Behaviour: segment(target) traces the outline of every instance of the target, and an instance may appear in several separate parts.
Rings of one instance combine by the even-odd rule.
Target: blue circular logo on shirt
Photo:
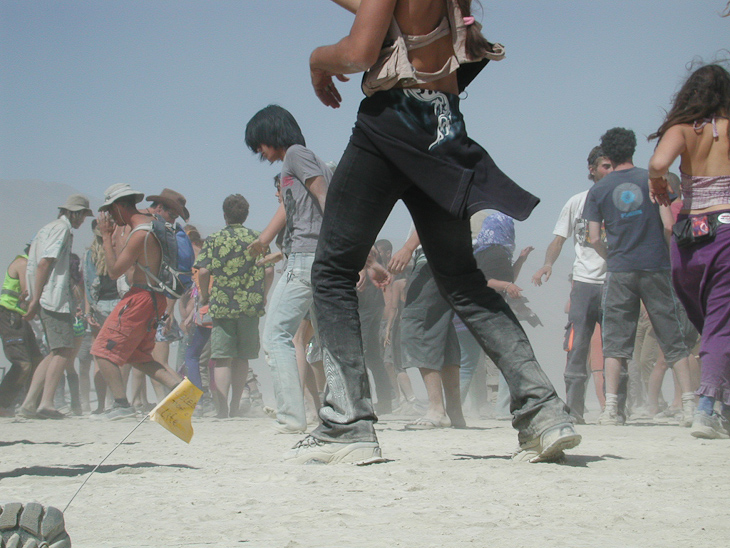
[[[618,210],[625,213],[635,211],[641,207],[644,199],[643,194],[639,186],[633,183],[627,182],[619,185],[614,189],[612,198],[615,206]]]

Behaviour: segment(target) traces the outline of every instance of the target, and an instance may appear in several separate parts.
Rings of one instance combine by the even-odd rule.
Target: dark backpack
[[[148,282],[153,290],[163,292],[168,298],[178,299],[192,286],[192,268],[194,261],[194,254],[191,242],[185,232],[162,220],[155,218],[151,223],[151,230],[145,225],[136,228],[133,232],[139,229],[153,234],[160,244],[162,254],[159,274],[155,275],[146,267],[139,265],[147,276]],[[146,247],[146,234],[145,239],[145,251]]]

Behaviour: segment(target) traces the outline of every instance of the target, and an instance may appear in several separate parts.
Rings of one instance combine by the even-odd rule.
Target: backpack
[[[192,268],[194,261],[194,254],[191,242],[183,230],[177,230],[175,226],[155,217],[149,225],[141,225],[134,229],[132,233],[138,230],[146,230],[145,243],[145,253],[146,251],[146,240],[150,233],[154,235],[160,244],[161,250],[161,258],[160,271],[156,277],[147,267],[137,264],[144,271],[150,286],[153,290],[164,293],[167,298],[178,299],[192,286]]]

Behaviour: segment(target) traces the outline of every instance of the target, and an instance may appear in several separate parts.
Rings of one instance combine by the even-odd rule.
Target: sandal
[[[405,430],[428,430],[448,427],[450,424],[443,421],[439,421],[426,417],[420,417],[414,421],[405,425]]]

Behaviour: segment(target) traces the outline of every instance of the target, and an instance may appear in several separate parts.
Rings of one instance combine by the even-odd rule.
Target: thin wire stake
[[[111,455],[115,450],[129,438],[134,431],[150,417],[147,415],[118,443],[89,474],[81,485],[69,501],[63,511],[64,514],[71,503],[86,484],[93,474]]]

